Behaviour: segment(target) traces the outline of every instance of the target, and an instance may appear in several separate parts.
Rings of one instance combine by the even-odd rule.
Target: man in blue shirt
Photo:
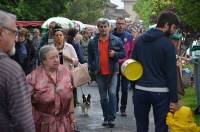
[[[178,106],[177,105],[178,100],[177,93],[177,82],[176,59],[176,51],[174,46],[169,39],[169,35],[175,32],[179,23],[177,16],[169,12],[165,12],[160,15],[158,19],[156,28],[151,29],[136,39],[136,44],[134,49],[132,58],[138,61],[142,64],[143,68],[143,75],[140,79],[136,81],[135,87],[135,91],[133,97],[134,108],[134,112],[136,120],[137,128],[137,132],[148,132],[149,118],[149,113],[152,105],[153,106],[153,110],[155,126],[155,132],[168,132],[168,128],[165,121],[166,119],[167,112],[172,111],[170,112],[175,112]]]
[[[133,39],[132,35],[125,30],[126,28],[126,22],[125,18],[121,17],[118,17],[116,21],[116,27],[113,32],[113,36],[114,35],[118,37],[122,40],[124,49],[125,49],[126,55],[123,59],[120,59],[118,63],[119,63],[119,70],[117,84],[117,89],[116,93],[117,99],[117,112],[119,109],[119,105],[118,107],[119,101],[119,93],[121,87],[121,102],[120,111],[122,116],[126,116],[126,110],[128,95],[128,86],[129,82],[127,78],[126,77],[122,75],[121,70],[121,66],[123,62],[131,57],[132,50],[133,46]]]

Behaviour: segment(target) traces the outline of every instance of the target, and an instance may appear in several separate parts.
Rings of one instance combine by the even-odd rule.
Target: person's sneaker
[[[107,126],[108,125],[108,121],[106,120],[104,120],[102,124],[102,126]]]
[[[121,111],[121,116],[126,117],[127,115],[125,111]]]
[[[109,128],[113,128],[115,126],[115,122],[113,121],[108,121],[108,126]]]

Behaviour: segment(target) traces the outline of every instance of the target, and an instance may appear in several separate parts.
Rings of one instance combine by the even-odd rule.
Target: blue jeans
[[[169,93],[167,92],[151,92],[139,90],[136,89],[133,96],[134,109],[135,119],[136,117],[137,132],[148,132],[149,126],[149,114],[151,106],[153,107],[154,120],[155,126],[155,132],[168,132],[168,128],[166,124],[166,117],[167,113],[169,110],[169,106],[170,102],[169,97]]]
[[[118,109],[119,99],[119,95],[120,87],[121,85],[121,95],[122,93],[121,98],[121,104],[120,109],[121,111],[125,111],[126,110],[128,95],[128,88],[129,80],[120,73],[118,74],[117,87],[116,95],[117,97],[117,111]]]
[[[116,95],[117,79],[117,73],[112,74],[114,75],[102,75],[98,74],[96,77],[96,81],[98,85],[100,97],[100,100],[103,113],[104,119],[105,120],[110,121],[114,121],[116,116]]]

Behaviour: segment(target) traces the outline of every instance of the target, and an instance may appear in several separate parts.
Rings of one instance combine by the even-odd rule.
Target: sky
[[[113,3],[117,5],[118,5],[118,9],[123,9],[124,8],[124,4],[123,4],[122,0],[110,0],[112,4]]]

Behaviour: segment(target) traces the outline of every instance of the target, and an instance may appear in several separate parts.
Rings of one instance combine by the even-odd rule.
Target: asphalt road
[[[132,92],[130,89],[129,93],[127,109],[127,117],[122,117],[119,112],[117,114],[115,127],[114,128],[110,128],[104,127],[101,125],[103,121],[103,117],[101,108],[100,103],[100,99],[98,89],[96,83],[92,83],[91,86],[86,85],[81,87],[82,88],[78,88],[78,94],[80,104],[82,101],[82,90],[85,95],[91,94],[91,106],[88,112],[88,115],[84,115],[81,110],[81,107],[79,106],[76,107],[75,111],[78,124],[78,129],[79,127],[80,132],[136,132],[136,126],[133,109],[132,96]],[[152,115],[152,111],[150,114],[150,119],[149,132],[154,132],[154,124]]]

